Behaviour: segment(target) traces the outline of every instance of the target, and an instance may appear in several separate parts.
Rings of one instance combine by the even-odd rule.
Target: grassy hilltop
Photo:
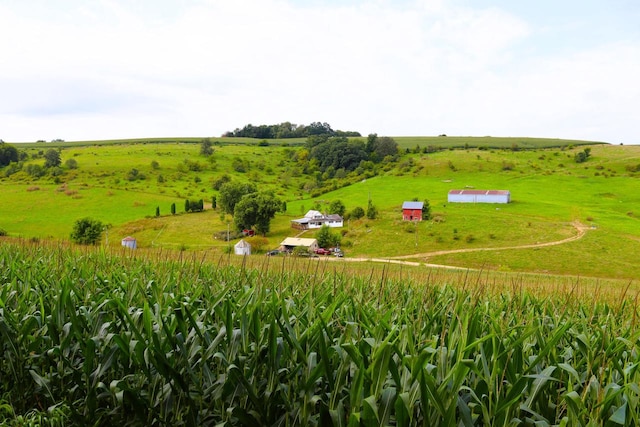
[[[0,227],[13,236],[68,239],[74,221],[87,215],[110,225],[108,246],[119,246],[121,237],[133,235],[141,247],[223,251],[228,243],[213,238],[213,234],[233,226],[231,217],[209,208],[202,213],[184,214],[184,199],[201,199],[210,206],[216,180],[225,175],[236,181],[254,182],[260,189],[272,190],[287,203],[287,211],[275,217],[264,250],[277,246],[284,237],[296,234],[289,222],[312,208],[324,210],[332,200],[342,200],[348,211],[359,205],[366,209],[369,198],[379,211],[378,219],[349,221],[343,231],[343,246],[349,258],[391,258],[406,255],[412,261],[506,271],[524,271],[634,279],[634,256],[639,240],[640,196],[635,192],[640,148],[555,139],[470,137],[399,137],[401,153],[396,162],[368,165],[337,179],[304,170],[304,140],[257,141],[245,138],[213,138],[214,155],[200,156],[200,138],[70,142],[20,145],[29,156],[22,170],[0,179],[5,208],[0,213]],[[447,191],[453,188],[509,189],[514,203],[507,205],[446,204]],[[59,148],[63,164],[69,159],[77,161],[77,169],[61,168],[60,175],[35,178],[23,170],[30,164],[42,164],[41,153],[52,147]],[[414,225],[401,222],[400,207],[403,201],[415,198],[431,201],[433,220]],[[558,241],[577,235],[576,223],[588,230],[581,239],[557,246],[483,251],[479,249],[509,248]],[[592,152],[587,162],[575,163],[574,156],[588,144]],[[170,204],[176,203],[178,215],[170,215]],[[445,253],[450,250],[477,250]],[[139,171],[133,180],[131,170]],[[156,206],[162,216],[155,217]]]

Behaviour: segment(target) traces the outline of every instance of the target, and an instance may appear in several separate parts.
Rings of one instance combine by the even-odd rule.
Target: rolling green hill
[[[137,237],[139,246],[224,251],[228,243],[213,238],[213,233],[233,226],[231,217],[210,208],[201,213],[170,215],[171,204],[176,203],[178,213],[183,212],[184,199],[203,199],[210,207],[216,181],[226,174],[234,180],[252,182],[262,189],[272,190],[287,203],[287,211],[275,217],[264,248],[276,247],[283,238],[294,234],[289,222],[312,208],[324,210],[332,200],[342,200],[349,211],[358,206],[366,208],[369,200],[379,209],[378,219],[349,221],[343,231],[343,246],[349,258],[387,258],[415,254],[412,261],[507,271],[525,271],[635,279],[634,262],[640,240],[640,197],[636,191],[640,158],[640,147],[607,145],[592,142],[527,138],[449,137],[397,137],[402,153],[397,161],[368,166],[339,178],[321,175],[305,162],[304,141],[270,141],[265,145],[254,139],[212,138],[214,154],[207,157],[199,154],[199,139],[178,138],[90,142],[73,142],[17,145],[27,156],[22,170],[7,174],[8,167],[0,170],[0,187],[5,208],[0,213],[0,228],[15,237],[67,239],[76,219],[89,216],[111,225],[108,245],[117,246],[125,235]],[[447,204],[447,191],[453,188],[504,189],[512,191],[511,205],[481,205]],[[68,159],[76,160],[78,169],[60,168],[55,177],[50,173],[38,178],[24,171],[29,164],[43,164],[42,153],[53,146],[60,150],[63,166]],[[414,225],[401,222],[400,205],[414,198],[431,201],[433,220]],[[576,235],[575,222],[587,229],[583,238],[561,245],[535,248],[482,251],[487,248],[507,248],[559,241]],[[588,161],[576,164],[574,157],[588,143],[592,153]],[[478,251],[443,253],[460,249]],[[162,216],[154,217],[157,206]],[[138,172],[131,180],[133,168]]]

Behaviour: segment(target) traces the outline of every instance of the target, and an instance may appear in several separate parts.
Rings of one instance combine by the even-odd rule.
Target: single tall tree
[[[235,206],[234,215],[234,222],[236,229],[241,230],[255,228],[256,231],[264,236],[270,229],[270,222],[275,216],[276,212],[280,211],[282,207],[282,201],[271,193],[265,192],[261,193],[251,193],[243,196]]]
[[[76,221],[70,237],[73,242],[88,245],[96,245],[100,240],[104,227],[101,222],[87,217]]]
[[[46,151],[44,155],[45,159],[45,167],[55,167],[60,166],[61,162],[60,152],[55,149],[51,148]]]
[[[218,199],[218,203],[224,212],[233,215],[235,207],[242,197],[246,195],[257,191],[256,186],[250,183],[231,182],[227,182],[220,187],[220,194]]]

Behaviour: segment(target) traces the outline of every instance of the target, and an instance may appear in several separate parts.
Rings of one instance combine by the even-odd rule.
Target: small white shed
[[[123,238],[121,242],[121,243],[123,247],[127,247],[132,249],[136,249],[137,247],[137,242],[135,238],[130,236],[126,236],[128,237]]]
[[[251,255],[251,244],[242,239],[239,242],[234,245],[235,254],[238,255]]]

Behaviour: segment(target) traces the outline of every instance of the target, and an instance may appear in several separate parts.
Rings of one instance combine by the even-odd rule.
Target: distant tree
[[[150,164],[152,168],[152,169],[156,170],[160,168],[159,162],[155,160],[153,160],[153,162],[152,160]]]
[[[324,225],[316,232],[315,237],[319,247],[326,248],[339,246],[341,239],[341,235],[337,233],[332,233],[331,229],[328,225]]]
[[[226,183],[231,181],[231,177],[227,174],[224,174],[213,182],[213,189],[219,191],[222,186]]]
[[[202,199],[198,200],[185,200],[185,212],[202,212],[204,209],[204,203]]]
[[[45,159],[45,167],[55,167],[60,166],[61,162],[60,152],[55,149],[51,148],[46,151],[44,155]]]
[[[355,207],[349,214],[349,217],[355,219],[359,219],[365,216],[365,212],[363,208],[358,206],[359,207]]]
[[[215,195],[213,196],[212,197],[212,209],[216,209],[217,205],[217,199]]]
[[[69,169],[76,169],[78,168],[78,164],[76,160],[72,158],[65,160],[65,166]]]
[[[137,169],[133,168],[127,173],[126,178],[128,181],[145,180],[146,176]]]
[[[171,206],[171,214],[174,215],[176,214],[176,207],[175,203],[172,203]]]
[[[368,135],[367,140],[365,147],[367,152],[369,153],[373,153],[375,149],[378,138],[378,135],[374,133]]]
[[[329,214],[336,214],[341,216],[345,216],[344,215],[346,211],[346,207],[341,200],[335,200],[330,203],[329,208]]]
[[[204,139],[203,139],[200,145],[200,154],[204,156],[209,156],[213,154],[214,153],[214,149],[212,147],[212,143],[210,139],[211,138],[206,138]]]
[[[398,144],[393,138],[389,137],[381,137],[377,139],[373,152],[377,159],[381,160],[388,156],[394,156],[398,154]]]
[[[37,164],[28,164],[25,168],[26,173],[33,177],[41,177],[45,175],[46,171],[41,165]]]
[[[255,228],[256,231],[264,236],[270,229],[270,222],[275,216],[276,212],[280,211],[283,203],[273,193],[265,192],[258,193],[253,192],[242,197],[235,206],[234,213],[234,223],[237,230],[250,229]]]
[[[159,206],[156,207],[155,216],[158,217],[160,216],[160,210]]]
[[[104,229],[103,224],[99,221],[87,217],[76,221],[71,234],[71,240],[77,244],[94,245],[100,241],[103,229]]]
[[[257,190],[256,186],[251,183],[227,182],[220,187],[220,192],[218,201],[223,211],[232,215],[233,215],[235,206],[240,200],[244,196],[251,193],[255,193]]]
[[[8,165],[12,162],[17,162],[19,159],[19,155],[18,151],[15,147],[4,142],[0,142],[0,168]]]
[[[377,208],[373,204],[371,200],[369,200],[368,203],[368,207],[366,213],[367,218],[372,220],[377,218],[378,212]]]
[[[574,159],[576,163],[582,163],[587,161],[587,160],[590,156],[591,148],[585,148],[584,150],[575,154]]]
[[[423,203],[422,214],[422,216],[423,220],[427,220],[431,219],[431,209],[429,201],[426,198]]]

